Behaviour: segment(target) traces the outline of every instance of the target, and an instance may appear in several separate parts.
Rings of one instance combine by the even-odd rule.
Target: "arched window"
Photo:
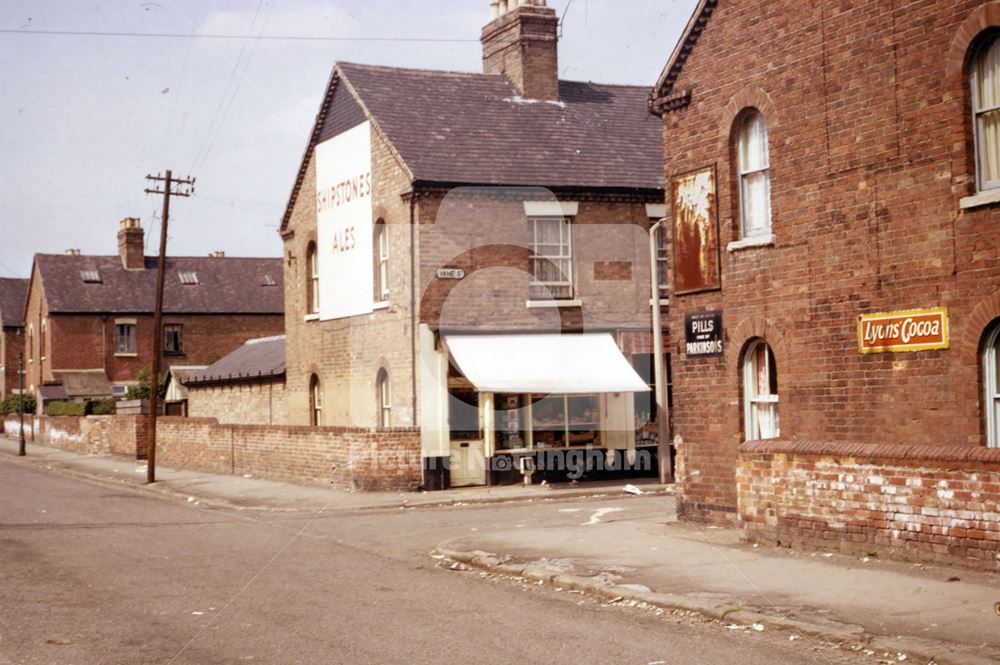
[[[745,351],[743,358],[743,381],[745,440],[753,440],[775,438],[780,435],[778,415],[778,393],[776,368],[773,352],[764,340],[754,340]]]
[[[383,368],[378,371],[376,383],[376,396],[378,408],[378,426],[385,428],[391,426],[391,399],[389,377],[387,371]]]
[[[984,412],[986,424],[986,441],[988,447],[1000,447],[1000,322],[994,324],[991,330],[987,335],[982,355],[984,392]]]
[[[321,426],[323,422],[322,419],[322,395],[321,384],[318,376],[314,373],[310,378],[309,388],[310,402],[310,424],[313,426]]]
[[[387,227],[384,221],[380,219],[375,224],[373,245],[375,264],[375,276],[374,293],[376,301],[381,302],[388,301],[389,297],[389,241]]]
[[[740,205],[741,235],[744,238],[771,236],[770,180],[769,175],[768,130],[762,114],[753,108],[740,115],[737,138],[737,162],[740,191]]]
[[[28,363],[33,362],[34,356],[34,346],[33,348],[34,333],[33,324],[29,324],[27,330],[27,341],[28,359]]]
[[[307,312],[311,314],[315,314],[319,313],[320,300],[319,299],[319,286],[320,282],[319,269],[319,261],[317,248],[315,242],[310,242],[307,249],[307,261],[309,273],[309,279],[307,287]]]
[[[971,70],[971,82],[977,173],[977,189],[982,190],[1000,188],[1000,38],[994,36],[980,44],[973,58]]]

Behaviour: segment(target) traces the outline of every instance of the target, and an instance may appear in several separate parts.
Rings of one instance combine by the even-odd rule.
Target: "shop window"
[[[977,172],[977,186],[979,191],[1000,188],[1000,37],[993,36],[979,46],[973,58],[971,70],[971,84]]]
[[[378,421],[379,427],[386,428],[391,426],[391,399],[389,377],[387,371],[383,368],[378,371],[376,383],[376,393],[378,408]]]
[[[553,299],[569,299],[573,298],[572,277],[572,254],[571,225],[569,219],[561,217],[530,217],[528,221],[531,246],[530,271],[531,277],[529,292],[532,299],[548,300]]]
[[[166,324],[163,329],[163,346],[164,354],[169,355],[183,355],[183,350],[182,325],[178,324]]]
[[[115,355],[132,355],[136,354],[136,324],[131,322],[116,322],[115,327]]]
[[[319,272],[319,261],[317,248],[315,242],[310,242],[307,249],[307,261],[309,268],[309,279],[307,287],[307,312],[310,314],[318,314],[320,305],[319,294],[320,279]]]
[[[636,372],[650,388],[649,392],[635,394],[634,398],[636,419],[638,428],[657,423],[656,384],[655,377],[654,354],[632,354],[632,365]],[[667,384],[667,404],[668,408],[672,407],[672,382],[670,360],[669,354],[664,354],[664,368]]]
[[[387,227],[384,221],[380,219],[375,223],[374,241],[373,245],[375,252],[375,284],[374,292],[376,301],[381,302],[389,301],[389,241]]]
[[[593,445],[598,443],[600,427],[600,403],[597,395],[549,395],[533,401],[531,407],[532,440],[534,448],[548,448]]]
[[[321,384],[318,376],[314,374],[310,378],[309,386],[310,404],[310,424],[313,426],[321,426],[323,422],[322,415],[322,393]]]
[[[745,352],[743,359],[743,372],[745,435],[745,440],[754,440],[775,438],[779,436],[777,373],[773,352],[763,340],[754,340]]]
[[[766,237],[771,235],[770,185],[767,126],[762,114],[752,108],[740,116],[737,143],[737,160],[739,181],[741,232],[742,238]]]
[[[984,410],[986,425],[986,435],[987,447],[1000,448],[1000,323],[996,323],[987,336],[983,351],[983,373],[985,393]]]

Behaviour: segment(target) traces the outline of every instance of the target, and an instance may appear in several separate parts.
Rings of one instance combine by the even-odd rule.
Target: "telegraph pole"
[[[19,447],[18,456],[26,456],[26,451],[24,427],[24,354],[21,352],[18,359],[19,395],[19,432]]]
[[[163,202],[158,261],[153,329],[153,349],[152,372],[150,377],[147,470],[147,483],[155,482],[156,429],[159,404],[158,388],[162,347],[162,317],[166,251],[170,196],[190,197],[194,190],[195,178],[173,178],[171,170],[167,169],[164,177],[159,174],[145,176],[154,186],[143,191],[148,194],[163,194]],[[162,189],[158,188],[162,182]]]

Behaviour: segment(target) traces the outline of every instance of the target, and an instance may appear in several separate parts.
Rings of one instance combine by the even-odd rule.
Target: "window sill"
[[[528,309],[557,308],[578,308],[582,307],[582,301],[578,299],[569,299],[565,300],[529,300],[525,302]]]
[[[374,310],[388,310],[390,307],[390,303],[387,299],[386,301],[380,301],[373,303],[372,308]]]
[[[303,317],[303,320],[308,322],[309,321],[318,321],[320,317],[318,313],[313,313],[315,314],[308,314]]]
[[[131,358],[138,357],[138,353],[119,353],[115,352],[115,357],[122,357]]]
[[[774,245],[774,236],[770,234],[766,236],[758,236],[746,238],[731,242],[727,246],[727,251],[730,252],[751,248],[765,247]]]
[[[1000,202],[1000,189],[995,190],[988,190],[983,192],[979,192],[974,195],[962,198],[959,202],[960,209],[965,210],[987,205]]]

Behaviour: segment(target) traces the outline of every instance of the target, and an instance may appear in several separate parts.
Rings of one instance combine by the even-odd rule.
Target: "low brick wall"
[[[964,565],[987,570],[1000,570],[1000,451],[976,447],[922,446],[767,441],[746,443],[740,447],[737,474],[739,517],[747,540],[809,550],[831,550],[850,554],[883,556],[894,559]]]
[[[213,418],[164,417],[158,421],[157,461],[165,465],[220,473],[249,474],[259,477],[327,484],[342,489],[369,491],[402,491],[415,489],[421,482],[420,434],[417,428],[396,428],[376,431],[356,428],[328,427],[319,428],[286,426],[221,424]]]
[[[79,417],[63,416],[25,416],[24,423],[26,440],[48,446],[88,454],[116,454],[132,456],[143,456],[145,451],[146,423],[144,419],[136,416],[108,416]],[[8,437],[17,438],[20,432],[19,418],[15,415],[5,417],[3,430]]]

